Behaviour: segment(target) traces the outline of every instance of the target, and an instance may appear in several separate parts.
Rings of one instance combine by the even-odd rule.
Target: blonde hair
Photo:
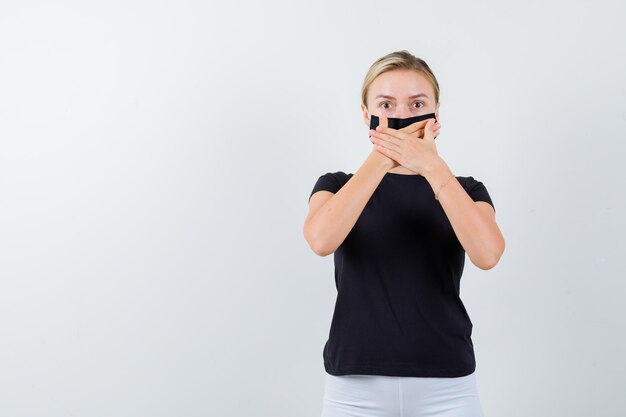
[[[439,104],[440,90],[439,85],[436,78],[430,68],[425,61],[413,55],[406,50],[402,50],[387,54],[374,62],[370,67],[365,77],[361,90],[361,96],[363,105],[367,107],[368,90],[373,81],[380,75],[386,72],[398,69],[402,69],[413,70],[422,73],[430,82],[434,88],[435,96],[435,105]]]

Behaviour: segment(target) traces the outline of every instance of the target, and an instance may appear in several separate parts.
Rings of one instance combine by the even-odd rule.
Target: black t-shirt
[[[335,279],[337,296],[328,339],[324,345],[323,358],[326,372],[333,375],[359,374],[426,377],[459,377],[472,373],[476,366],[471,336],[473,325],[460,297],[460,283],[465,261],[465,253],[440,203],[435,199],[433,189],[422,175],[407,175],[387,172],[361,213],[355,225],[334,253]],[[310,195],[322,189],[335,193],[354,175],[339,171],[333,173],[329,172],[319,177]],[[483,183],[471,177],[456,176],[458,181],[473,200],[493,203]]]

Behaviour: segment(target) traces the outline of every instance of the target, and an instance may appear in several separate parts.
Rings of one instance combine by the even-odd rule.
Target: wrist
[[[379,168],[384,170],[386,172],[394,167],[394,161],[390,158],[379,152],[375,150],[370,153],[368,158]]]
[[[441,157],[438,157],[434,159],[433,158],[432,162],[425,166],[423,175],[426,177],[431,176],[443,172],[448,172],[449,168],[446,163]]]
[[[437,192],[443,183],[450,178],[453,174],[452,172],[445,162],[442,159],[435,164],[431,165],[424,175],[424,176],[430,184],[434,192]]]

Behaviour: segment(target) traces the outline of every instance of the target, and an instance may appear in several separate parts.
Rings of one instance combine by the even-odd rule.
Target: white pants
[[[322,417],[483,417],[482,409],[478,394],[475,372],[466,376],[458,377],[407,377],[368,375],[350,375],[336,376],[326,373],[326,377],[322,413]]]

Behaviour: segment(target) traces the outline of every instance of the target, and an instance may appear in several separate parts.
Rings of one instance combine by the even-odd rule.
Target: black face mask
[[[397,130],[408,126],[414,123],[431,118],[434,118],[437,122],[436,113],[431,113],[402,119],[403,118],[396,118],[388,117],[388,127],[392,128]],[[370,129],[375,130],[378,125],[379,125],[380,119],[378,116],[372,115],[370,117]]]

